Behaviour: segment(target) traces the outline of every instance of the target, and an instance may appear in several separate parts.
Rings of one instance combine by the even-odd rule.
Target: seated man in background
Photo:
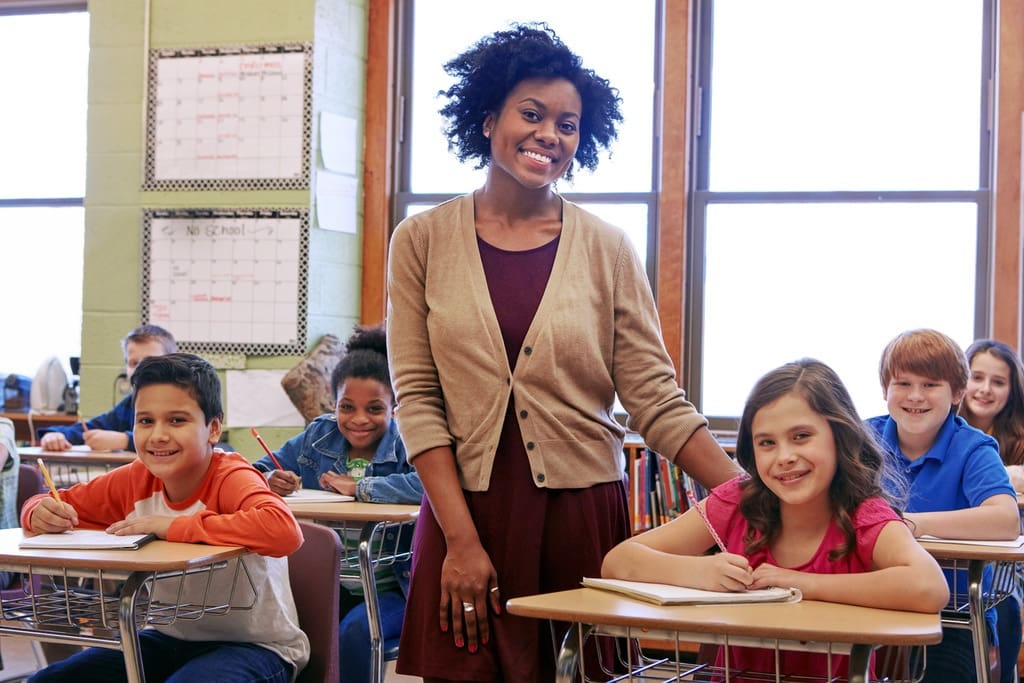
[[[73,445],[85,444],[96,450],[134,450],[133,428],[134,418],[133,399],[130,393],[111,410],[87,421],[64,426],[53,426],[39,429],[40,445],[45,451],[66,451]],[[121,342],[125,363],[126,378],[130,381],[138,364],[145,358],[166,355],[177,351],[177,344],[170,332],[156,325],[142,325],[129,332]]]

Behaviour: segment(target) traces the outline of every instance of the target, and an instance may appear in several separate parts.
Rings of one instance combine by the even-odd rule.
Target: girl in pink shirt
[[[722,484],[702,503],[710,522],[728,550],[709,555],[716,543],[697,511],[691,509],[676,520],[619,544],[606,555],[601,571],[605,577],[671,584],[716,591],[741,591],[772,586],[799,588],[804,598],[891,609],[938,612],[948,601],[948,587],[939,566],[921,547],[883,494],[884,455],[858,416],[848,392],[833,369],[814,359],[802,359],[771,371],[757,382],[746,404],[738,431],[736,458],[748,475]],[[782,651],[778,666],[782,674],[823,676],[845,674],[847,658],[833,656],[830,672],[826,655]],[[730,647],[728,667],[737,682],[743,671],[775,672],[775,654],[772,650]],[[726,665],[720,650],[716,665]]]

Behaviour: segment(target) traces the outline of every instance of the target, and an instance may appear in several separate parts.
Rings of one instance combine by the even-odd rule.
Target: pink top
[[[857,539],[856,550],[832,562],[827,555],[831,550],[842,545],[845,539],[838,524],[832,520],[818,549],[806,563],[787,568],[803,572],[828,574],[855,573],[870,571],[875,543],[885,525],[900,518],[887,502],[880,498],[869,498],[863,502],[851,516]],[[749,556],[744,551],[744,537],[748,528],[748,521],[741,516],[738,507],[741,496],[740,477],[716,487],[706,501],[706,512],[711,523],[722,538],[729,552],[747,556],[752,568],[767,563],[780,566],[766,546]],[[730,673],[746,670],[774,673],[775,665],[774,652],[769,649],[729,647]],[[827,655],[801,652],[781,652],[779,665],[782,674],[825,676],[828,672]],[[846,676],[848,656],[833,656],[831,676]],[[720,648],[715,666],[724,666],[724,648]],[[732,680],[740,681],[747,680],[741,677]]]

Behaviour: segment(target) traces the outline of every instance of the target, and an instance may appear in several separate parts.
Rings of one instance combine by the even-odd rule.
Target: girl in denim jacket
[[[407,461],[406,450],[393,417],[395,399],[391,384],[386,349],[386,336],[383,326],[366,328],[358,327],[346,344],[346,354],[332,372],[331,389],[336,399],[336,413],[321,416],[310,423],[305,430],[285,443],[275,454],[283,469],[276,469],[269,455],[256,461],[254,466],[267,474],[271,490],[285,497],[300,488],[334,490],[369,503],[419,504],[424,492],[417,474]],[[339,633],[341,682],[365,682],[370,680],[370,639],[363,595],[358,584],[343,581]],[[402,626],[410,567],[408,562],[399,562],[382,570],[376,577],[384,648],[397,642]]]

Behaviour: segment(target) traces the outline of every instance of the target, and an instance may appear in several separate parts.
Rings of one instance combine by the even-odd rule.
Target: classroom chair
[[[339,679],[339,610],[340,586],[338,573],[341,559],[341,540],[332,529],[310,522],[298,521],[305,539],[302,547],[288,558],[290,582],[301,628],[309,638],[311,651],[309,663],[298,675],[297,683],[333,683]]]

